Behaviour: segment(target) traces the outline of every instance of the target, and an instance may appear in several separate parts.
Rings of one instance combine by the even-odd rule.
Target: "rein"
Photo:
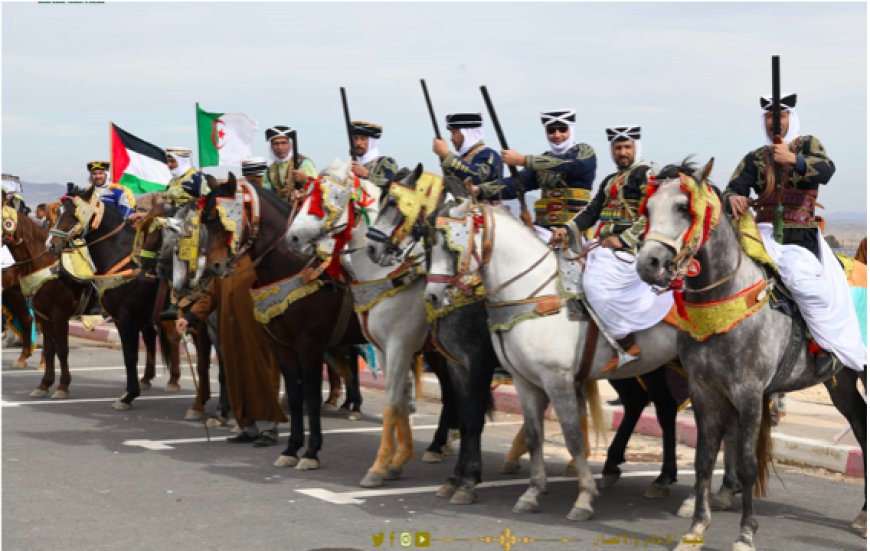
[[[121,231],[126,225],[126,221],[122,221],[119,225],[114,228],[108,233],[100,237],[89,243],[88,242],[78,245],[71,245],[67,244],[62,250],[64,252],[69,252],[79,248],[88,247],[99,243],[108,239]],[[60,232],[62,231],[52,229],[48,232],[53,236],[62,238],[65,240],[76,236],[70,236],[68,232]]]

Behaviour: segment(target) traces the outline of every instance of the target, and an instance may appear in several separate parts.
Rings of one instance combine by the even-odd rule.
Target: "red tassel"
[[[678,315],[687,321],[690,321],[688,315],[685,305],[685,299],[684,292],[678,290],[673,292],[674,298],[674,302],[676,306]]]
[[[808,351],[811,356],[814,355],[818,354],[819,352],[823,350],[814,339],[813,341],[810,341],[808,347]]]
[[[346,227],[335,238],[333,251],[330,263],[326,270],[328,275],[334,279],[340,279],[342,273],[341,268],[341,251],[350,240],[355,218],[354,217],[355,213],[353,207],[348,207],[348,218]]]
[[[322,205],[322,189],[320,185],[320,178],[312,183],[313,187],[309,203],[309,207],[308,214],[317,216],[321,218],[325,216]]]
[[[197,205],[197,210],[201,212],[202,211],[204,210],[206,202],[206,196],[202,196],[198,198]]]

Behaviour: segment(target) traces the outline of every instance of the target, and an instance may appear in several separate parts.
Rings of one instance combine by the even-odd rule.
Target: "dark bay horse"
[[[118,410],[130,410],[133,400],[141,394],[137,370],[140,330],[146,337],[146,345],[149,336],[156,333],[152,318],[155,308],[164,309],[164,304],[156,304],[158,285],[157,279],[146,278],[136,267],[131,258],[135,232],[115,206],[103,204],[94,194],[94,186],[85,190],[69,190],[63,200],[56,226],[50,230],[50,249],[57,254],[65,247],[87,246],[95,268],[95,281],[99,281],[103,288],[100,298],[103,309],[110,314],[117,329],[121,340],[127,380],[125,392],[111,407]],[[177,384],[180,377],[178,364],[169,363],[170,383]],[[72,245],[72,239],[82,238],[85,245]],[[168,350],[168,343],[161,342],[163,350]]]
[[[232,272],[234,263],[243,254],[249,254],[255,264],[258,292],[275,297],[276,302],[267,314],[273,316],[263,325],[270,337],[275,355],[284,379],[290,414],[290,435],[287,446],[276,462],[276,466],[295,466],[299,471],[320,468],[318,455],[323,441],[320,421],[323,354],[334,346],[360,344],[365,342],[353,309],[349,289],[313,274],[309,259],[290,252],[283,242],[291,207],[270,191],[236,180],[232,173],[226,183],[215,187],[205,200],[202,217],[208,235],[206,270],[220,277]],[[297,454],[305,444],[303,408],[307,410],[309,425],[307,448],[300,460]],[[264,289],[275,289],[274,293],[264,293]],[[253,295],[256,309],[259,295]]]
[[[712,159],[700,172],[690,163],[665,167],[649,190],[643,208],[648,219],[648,231],[636,262],[639,274],[648,283],[678,292],[677,304],[684,300],[684,318],[692,323],[678,337],[679,356],[689,375],[690,390],[698,431],[694,515],[687,539],[701,542],[710,521],[711,477],[720,443],[730,430],[736,432],[737,447],[735,457],[739,481],[743,489],[740,534],[732,549],[740,551],[755,549],[753,539],[758,526],[754,513],[752,489],[764,491],[764,475],[770,456],[770,416],[768,404],[771,394],[801,389],[819,383],[801,322],[767,305],[770,281],[766,271],[741,248],[738,231],[723,208],[719,190],[705,182],[712,169]],[[859,378],[866,386],[866,373],[843,368],[824,381],[835,406],[847,418],[864,453],[866,474],[866,403],[857,388]],[[721,326],[707,327],[692,314],[711,305],[728,303],[740,299],[737,319],[726,318]],[[853,526],[866,532],[866,501]],[[677,549],[698,549],[697,544],[685,543]],[[688,332],[703,327],[705,332],[695,335]],[[747,289],[766,289],[750,293]]]

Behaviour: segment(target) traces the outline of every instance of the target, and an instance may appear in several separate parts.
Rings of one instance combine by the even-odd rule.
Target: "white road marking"
[[[116,370],[124,370],[125,366],[98,366],[95,367],[70,368],[69,372],[105,371]],[[17,375],[37,372],[33,367],[21,370],[15,370],[9,369],[9,371],[4,371],[2,376],[6,376],[15,374]],[[60,369],[59,363],[56,360],[55,365],[55,369],[58,373]],[[141,366],[136,369],[144,370],[144,366]]]
[[[435,492],[441,486],[419,486],[413,487],[384,489],[364,490],[345,492],[335,492],[322,488],[307,488],[295,490],[296,492],[331,503],[339,505],[359,505],[365,503],[365,498]],[[525,485],[529,485],[529,479],[518,479],[484,482],[476,487],[481,489],[486,488]],[[625,478],[636,477],[658,476],[660,471],[623,471],[621,477]],[[548,483],[563,482],[572,482],[577,483],[577,477],[569,477],[559,476],[547,478]],[[685,469],[678,471],[678,475],[694,476],[694,470]],[[713,475],[720,475],[725,472],[720,469],[713,471]],[[593,477],[599,480],[601,475],[599,474]]]
[[[61,399],[41,400],[15,401],[7,401],[3,400],[0,404],[3,407],[16,407],[28,405],[42,405],[51,404],[55,405],[76,403],[99,402],[115,402],[118,398],[90,398],[88,399]],[[162,400],[169,399],[182,399],[180,398],[194,399],[196,395],[188,395],[174,394],[176,395],[158,396],[141,396],[135,399],[138,401]]]
[[[206,438],[186,438],[182,439],[172,439],[162,440],[140,439],[126,440],[121,444],[134,447],[141,447],[151,451],[162,451],[175,449],[173,444],[204,443],[210,441]],[[382,426],[373,426],[369,427],[361,427],[334,429],[322,430],[322,434],[378,433],[382,432]],[[487,426],[521,425],[523,421],[503,421],[499,422],[487,423]],[[438,425],[435,424],[412,426],[412,430],[423,430],[436,429]],[[289,437],[289,432],[282,432],[277,436],[282,437]],[[221,441],[223,436],[211,439]]]

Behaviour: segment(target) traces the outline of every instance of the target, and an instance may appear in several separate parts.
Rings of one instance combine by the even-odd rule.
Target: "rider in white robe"
[[[795,108],[797,97],[793,94],[781,99],[781,128],[784,138],[780,144],[773,144],[772,111],[773,103],[770,97],[761,98],[762,120],[767,144],[748,153],[735,170],[725,192],[726,201],[736,217],[750,206],[749,194],[753,189],[759,197],[754,204],[756,219],[766,250],[776,264],[783,282],[793,296],[816,343],[821,349],[815,355],[816,376],[823,377],[833,368],[831,353],[845,366],[861,371],[866,363],[866,348],[862,341],[859,324],[843,269],[821,234],[814,211],[820,185],[828,183],[836,169],[818,139],[809,135],[799,136],[799,120]],[[774,163],[787,171],[783,180],[784,233],[782,245],[774,239],[775,194],[772,188]]]

